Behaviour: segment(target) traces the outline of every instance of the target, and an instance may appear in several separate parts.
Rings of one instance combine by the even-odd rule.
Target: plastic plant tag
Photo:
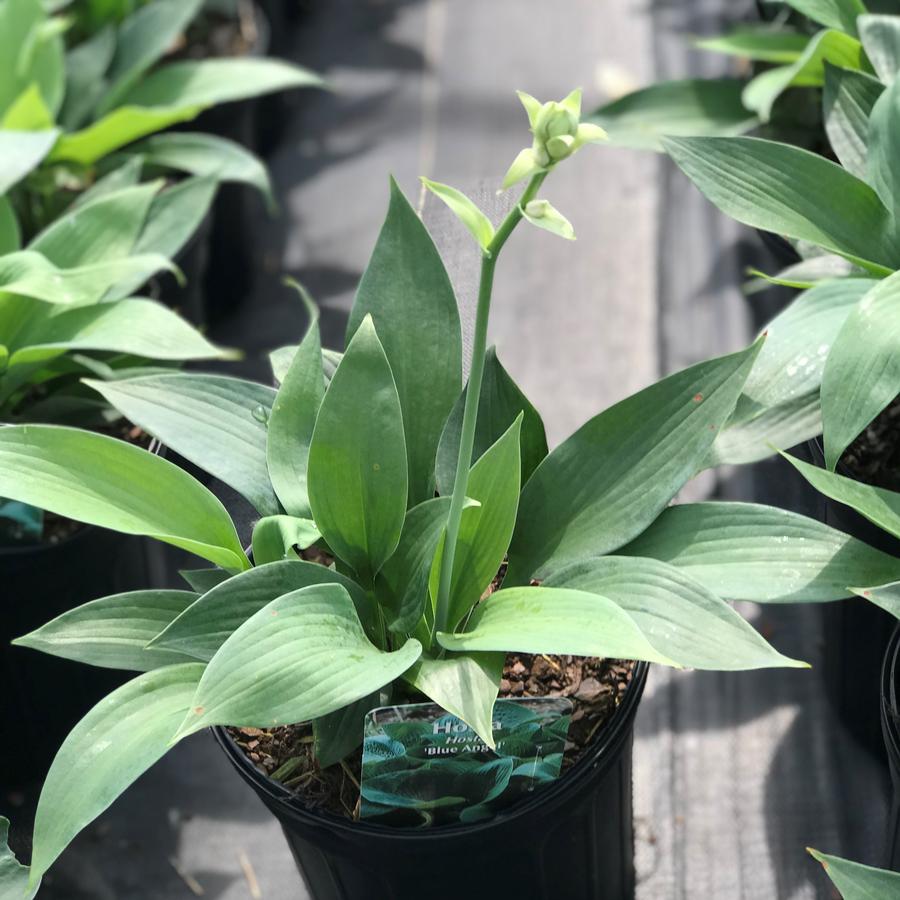
[[[26,504],[6,499],[0,499],[0,545],[34,544],[40,542],[43,532],[44,518],[42,510]]]
[[[382,707],[370,711],[365,717],[361,788],[360,816],[380,824],[417,827],[478,822],[486,819],[559,776],[572,710],[572,702],[564,698],[527,698],[495,702],[492,724],[497,751],[492,751],[465,722],[432,703]]]

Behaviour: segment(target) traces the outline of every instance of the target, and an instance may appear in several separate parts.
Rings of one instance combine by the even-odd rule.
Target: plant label
[[[499,699],[494,706],[493,734],[497,750],[491,750],[469,725],[432,702],[372,709],[365,717],[362,768],[360,816],[382,824],[414,827],[478,822],[487,818],[559,777],[572,709],[571,701],[564,698]]]

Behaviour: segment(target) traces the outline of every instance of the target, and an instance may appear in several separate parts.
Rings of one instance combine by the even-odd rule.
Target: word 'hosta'
[[[425,227],[393,183],[388,216],[358,291],[343,355],[322,352],[315,315],[300,346],[273,354],[278,389],[217,375],[158,374],[88,382],[127,417],[241,493],[260,514],[252,535],[252,564],[225,509],[205,487],[168,461],[105,437],[56,426],[31,425],[0,428],[0,494],[80,520],[172,543],[213,564],[184,574],[190,590],[149,590],[98,599],[19,639],[21,644],[68,658],[142,673],[97,705],[70,734],[52,766],[38,808],[30,883],[33,887],[74,835],[180,738],[212,725],[267,726],[313,720],[319,764],[331,765],[359,746],[364,712],[385,702],[400,682],[465,720],[493,747],[491,716],[506,651],[605,656],[696,668],[729,670],[805,665],[779,654],[723,599],[738,597],[767,602],[840,599],[848,585],[900,579],[900,562],[820,523],[772,508],[740,503],[699,503],[667,508],[680,487],[710,463],[713,444],[740,395],[762,344],[678,372],[600,413],[549,454],[541,418],[485,344],[492,278],[501,248],[521,218],[566,234],[565,219],[537,195],[545,177],[562,160],[602,133],[580,125],[580,92],[546,105],[523,95],[535,138],[506,178],[529,180],[519,203],[496,229],[465,195],[444,185],[428,183],[472,231],[482,248],[482,278],[468,388],[463,389],[460,323],[450,281]],[[482,599],[506,559],[509,566],[500,588]],[[311,548],[331,566],[302,559],[297,550]]]

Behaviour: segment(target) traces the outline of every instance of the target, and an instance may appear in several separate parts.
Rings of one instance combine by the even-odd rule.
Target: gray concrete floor
[[[524,0],[369,0],[331,0],[310,14],[292,49],[294,58],[327,74],[336,91],[288,98],[288,139],[270,162],[283,209],[280,219],[260,224],[261,275],[254,297],[217,335],[248,348],[247,372],[264,378],[263,352],[299,337],[305,325],[298,307],[277,284],[282,271],[298,276],[320,300],[325,341],[339,347],[353,294],[385,212],[389,171],[416,200],[420,173],[465,189],[499,216],[503,205],[492,192],[508,162],[526,141],[525,118],[513,94],[517,87],[543,98],[561,97],[575,84],[584,86],[586,107],[601,102],[605,91],[722,67],[722,63],[687,51],[689,34],[715,32],[747,7],[718,0],[570,0],[566,5]],[[753,238],[719,216],[661,159],[628,151],[589,148],[552,177],[545,194],[572,219],[580,240],[570,244],[525,227],[513,237],[499,270],[491,333],[501,358],[544,415],[553,444],[594,413],[673,369],[738,346],[750,335],[753,313],[736,287],[741,262],[756,248]],[[806,843],[876,861],[888,792],[883,771],[844,737],[828,711],[816,673],[790,671],[743,674],[675,673],[655,667],[638,716],[635,753],[636,852],[640,899],[805,900],[830,896],[821,876],[802,851]],[[78,839],[57,865],[41,896],[63,900],[168,900],[192,897],[192,885],[214,900],[253,899],[248,873],[252,871],[266,900],[291,900],[307,896],[277,826],[204,734],[177,747]],[[786,654],[821,660],[821,640],[814,610],[744,608]],[[423,211],[446,258],[467,321],[474,289],[473,253],[466,235],[443,209],[428,202]],[[777,502],[805,502],[770,466],[753,472],[721,473],[691,487],[690,495],[778,494]],[[26,792],[18,822],[34,797]]]

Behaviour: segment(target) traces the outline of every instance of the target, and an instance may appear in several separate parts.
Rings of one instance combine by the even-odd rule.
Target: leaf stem
[[[482,259],[470,368],[466,393],[458,456],[442,558],[435,618],[434,633],[445,630],[454,623],[449,622],[449,607],[453,568],[473,451],[479,401],[484,368],[488,324],[494,273],[499,252],[522,217],[522,208],[536,195],[548,172],[540,172],[532,177],[517,204],[504,219],[484,253]]]

